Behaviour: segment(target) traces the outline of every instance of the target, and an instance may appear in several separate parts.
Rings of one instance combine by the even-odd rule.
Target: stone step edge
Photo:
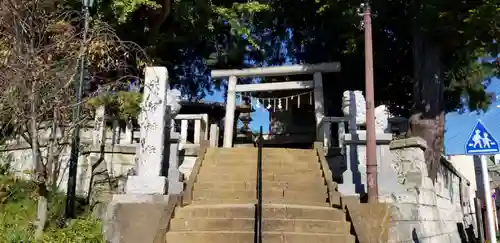
[[[265,232],[261,232],[265,235],[267,234],[272,235],[297,235],[318,236],[337,236],[350,235],[350,232],[333,234],[325,233],[320,233],[298,232],[291,232],[269,231],[263,231]],[[252,235],[256,232],[252,231],[170,231],[166,233],[168,234],[217,234],[252,234]]]
[[[322,174],[318,173],[314,172],[316,173],[292,173],[288,174],[270,173],[262,173],[262,177],[268,177],[279,178],[296,177],[300,176],[300,181],[304,181],[306,179],[320,179],[322,178]],[[233,177],[236,178],[240,178],[240,180],[244,178],[247,179],[252,179],[257,176],[256,175],[247,173],[231,173],[233,174],[225,173],[210,173],[202,172],[198,174],[197,178],[201,177],[202,178],[206,179],[205,177],[231,178]]]
[[[324,182],[324,180],[318,180],[317,183],[304,185],[303,183],[294,181],[276,180],[263,180],[263,182],[270,183],[277,183],[273,185],[277,185],[279,186],[288,185],[292,185],[297,186],[301,188],[306,188],[310,186],[314,187],[315,186],[326,186]],[[214,180],[206,181],[196,181],[196,183],[203,184],[239,184],[244,185],[242,184],[255,185],[256,183],[256,179],[251,181],[232,180],[228,180],[212,181]]]
[[[315,188],[318,190],[303,190],[300,188],[296,189],[292,188],[283,188],[269,187],[265,187],[267,188],[262,188],[262,192],[265,193],[287,193],[285,192],[292,193],[302,193],[306,195],[313,194],[327,194],[326,189],[319,188]],[[232,190],[216,188],[211,190],[198,189],[198,192],[205,191],[203,192],[220,193],[240,193],[238,192],[245,193],[256,193],[256,188],[252,188],[245,190]],[[195,186],[192,192],[197,191],[197,190]]]
[[[301,209],[324,210],[339,211],[339,209],[331,207],[323,206],[310,205],[292,204],[283,204],[277,203],[279,204],[271,203],[265,203],[261,206],[268,208],[286,208]],[[234,203],[222,203],[218,204],[200,204],[196,205],[192,204],[181,207],[178,209],[190,208],[188,209],[195,208],[229,208],[227,207],[234,208],[254,208],[255,204],[249,203],[240,203],[242,204]]]
[[[299,218],[301,219],[280,218],[267,218],[263,217],[262,220],[267,221],[292,221],[290,222],[297,221],[303,222],[322,223],[334,222],[337,223],[347,223],[346,219],[340,220],[334,220],[314,219],[307,219]],[[199,217],[179,218],[175,218],[175,217],[171,219],[174,220],[183,220],[181,221],[190,220],[244,220],[255,221],[255,218],[213,218]]]

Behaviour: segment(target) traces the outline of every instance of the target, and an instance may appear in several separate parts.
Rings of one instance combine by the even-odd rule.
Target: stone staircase
[[[332,207],[332,198],[337,197],[340,201],[340,195],[329,194],[316,150],[283,149],[279,148],[264,148],[263,153],[263,242],[268,243],[351,243],[355,243],[355,236],[350,234],[351,224],[346,221],[346,216],[343,210]],[[192,190],[192,201],[187,205],[176,208],[170,221],[166,239],[167,243],[249,243],[254,242],[256,189],[257,148],[211,148],[206,151]]]

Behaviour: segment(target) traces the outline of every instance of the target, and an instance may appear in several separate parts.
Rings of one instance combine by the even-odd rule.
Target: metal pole
[[[485,242],[484,231],[484,227],[482,215],[482,210],[479,199],[476,196],[474,199],[475,212],[476,216],[476,221],[478,234],[480,241],[480,243],[484,243]]]
[[[257,194],[256,217],[256,226],[255,230],[256,236],[254,240],[254,242],[258,243],[262,243],[263,241],[262,230],[262,167],[263,139],[263,128],[261,125],[260,128],[258,140],[258,147],[257,170],[257,179],[256,183],[257,189],[256,187]]]
[[[487,158],[485,155],[481,155],[481,169],[483,181],[484,193],[484,204],[486,208],[486,212],[485,216],[487,220],[487,226],[488,237],[487,237],[490,243],[496,243],[497,241],[495,231],[494,221],[493,206],[491,202],[491,197],[490,180],[487,167]]]
[[[86,60],[85,49],[85,44],[87,40],[87,35],[89,24],[89,6],[84,5],[83,9],[84,15],[84,29],[82,39],[81,51],[82,51],[80,62],[80,77],[76,92],[76,103],[73,109],[73,121],[75,124],[73,132],[69,165],[66,203],[65,214],[65,218],[74,218],[75,201],[76,187],[76,180],[78,163],[80,140],[80,119],[82,95],[83,91],[83,87],[85,75],[85,64]]]
[[[377,164],[376,141],[374,107],[374,85],[373,62],[372,37],[371,12],[370,4],[366,3],[361,7],[364,7],[363,14],[365,45],[365,80],[366,102],[366,134],[367,138],[366,151],[367,180],[368,192],[368,198],[369,202],[378,202]]]

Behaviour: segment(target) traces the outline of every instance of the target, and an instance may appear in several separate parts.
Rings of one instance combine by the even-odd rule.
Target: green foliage
[[[114,115],[119,117],[124,120],[135,119],[137,118],[140,112],[140,105],[142,98],[142,94],[138,92],[133,92],[121,91],[114,93],[109,93],[94,97],[88,100],[87,104],[91,109],[95,109],[100,106],[104,105],[110,115]]]
[[[0,176],[0,198],[2,198],[2,192],[7,192],[0,203],[0,242],[10,243],[29,242],[35,242],[33,232],[34,228],[33,223],[36,217],[37,205],[37,195],[36,191],[37,185],[31,182],[21,180],[11,176],[4,174]],[[101,230],[101,224],[87,213],[74,220],[66,228],[56,228],[56,222],[64,209],[64,196],[58,193],[53,193],[49,199],[49,221],[43,237],[39,242],[55,243],[58,242],[80,242],[99,243],[104,242]]]
[[[123,40],[135,42],[147,51],[154,65],[168,66],[172,84],[181,86],[183,93],[200,99],[212,85],[207,64],[215,68],[243,68],[246,55],[257,61],[256,65],[263,61],[272,64],[281,64],[291,57],[297,62],[313,63],[339,60],[342,64],[342,82],[339,87],[327,88],[333,92],[329,96],[337,96],[337,90],[350,89],[360,89],[364,88],[363,62],[363,32],[360,26],[361,19],[357,11],[361,1],[299,0],[242,1],[237,2],[224,0],[200,1],[177,0],[165,1],[139,0],[98,1],[97,16],[112,26]],[[408,95],[412,93],[414,84],[413,33],[415,29],[422,31],[428,41],[437,45],[441,51],[445,81],[447,106],[451,109],[459,105],[460,96],[468,95],[472,109],[483,109],[488,101],[488,95],[482,89],[480,81],[489,74],[499,75],[499,62],[482,68],[490,71],[478,72],[475,62],[479,53],[495,56],[499,50],[499,44],[491,41],[500,38],[500,0],[458,1],[444,0],[440,1],[418,0],[411,3],[401,0],[375,0],[370,3],[374,14],[373,27],[374,61],[377,101],[392,105],[396,112],[406,116],[413,105]],[[287,40],[284,55],[282,50],[283,40]],[[167,18],[156,19],[165,13]]]
[[[125,23],[128,19],[129,21],[129,16],[142,6],[147,6],[153,8],[157,8],[161,7],[154,1],[146,0],[113,0],[112,3],[113,12],[119,23]]]
[[[233,3],[231,7],[227,7],[215,6],[213,11],[226,21],[228,21],[231,28],[231,34],[246,38],[250,44],[257,48],[260,47],[256,40],[252,37],[251,31],[253,18],[255,14],[265,12],[270,10],[270,4],[263,4],[256,1],[250,1],[246,3]]]
[[[44,241],[47,242],[78,242],[99,243],[104,242],[101,230],[101,223],[96,219],[90,216],[84,216],[74,220],[66,227],[61,229],[53,228],[53,227],[46,230]]]
[[[389,104],[396,114],[408,116],[414,106],[411,97],[414,87],[428,87],[420,84],[414,68],[419,66],[414,63],[415,33],[422,32],[426,49],[438,53],[443,80],[437,84],[446,86],[445,100],[448,108],[453,109],[460,105],[460,97],[467,96],[471,109],[483,109],[489,103],[489,95],[484,90],[481,83],[490,74],[498,75],[498,63],[485,68],[477,65],[477,58],[486,54],[496,55],[499,49],[500,25],[500,1],[494,0],[467,1],[458,3],[450,0],[437,1],[423,0],[414,1],[410,4],[401,0],[373,0],[371,6],[373,15],[372,23],[374,58],[375,88],[377,102]],[[268,10],[260,13],[253,18],[254,31],[260,32],[259,45],[264,46],[268,64],[282,64],[287,60],[294,59],[298,62],[312,63],[334,61],[340,61],[342,65],[340,80],[330,87],[326,84],[325,89],[330,91],[328,97],[340,97],[342,89],[364,89],[364,40],[361,26],[362,16],[358,15],[357,9],[360,5],[361,1],[297,0],[273,0],[265,2],[269,5]],[[430,53],[422,53],[422,59],[431,58]],[[282,50],[285,42],[286,55]],[[435,106],[444,107],[444,103]],[[421,64],[427,62],[420,59]],[[331,104],[336,107],[341,104]],[[488,68],[493,71],[487,73]]]

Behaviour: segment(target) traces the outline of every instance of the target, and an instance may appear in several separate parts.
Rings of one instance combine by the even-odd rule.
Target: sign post
[[[495,231],[496,228],[494,219],[496,218],[494,214],[493,207],[492,203],[487,202],[492,199],[491,198],[490,180],[487,168],[487,159],[486,155],[497,154],[500,150],[497,142],[491,135],[487,130],[479,119],[474,127],[465,146],[465,150],[467,155],[476,155],[481,157],[481,170],[483,182],[484,192],[483,198],[485,203],[486,211],[487,225],[489,242],[493,243],[497,243]]]
[[[496,231],[497,233],[499,229],[499,227],[497,222],[497,218],[496,215],[497,217],[496,202],[496,189],[492,189],[491,192],[492,192],[491,203],[492,201],[493,215],[495,216],[494,219],[494,223]]]

